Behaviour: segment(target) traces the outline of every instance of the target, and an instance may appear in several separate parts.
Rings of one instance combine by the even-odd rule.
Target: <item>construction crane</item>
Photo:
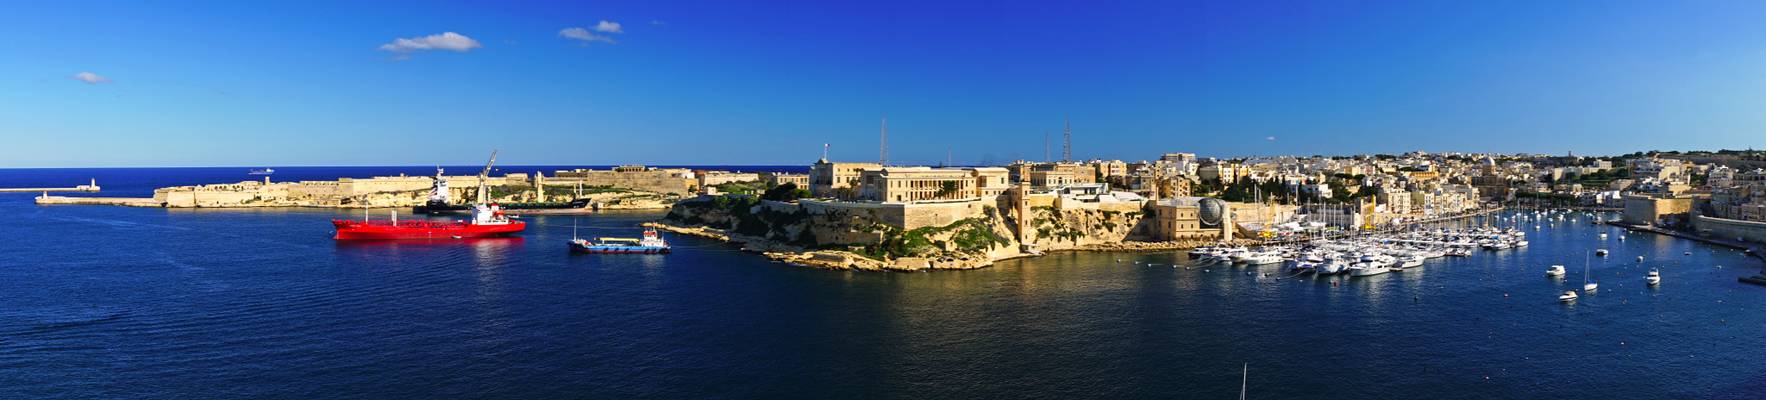
[[[478,204],[487,204],[489,189],[488,180],[488,176],[492,169],[496,160],[498,150],[493,150],[485,167],[478,176],[478,181],[479,185],[478,192]]]

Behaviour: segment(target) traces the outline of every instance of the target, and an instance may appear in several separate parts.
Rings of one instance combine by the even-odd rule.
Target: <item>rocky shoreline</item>
[[[933,257],[903,257],[888,261],[876,260],[853,252],[834,250],[813,250],[776,243],[760,238],[735,234],[719,229],[701,226],[695,227],[677,226],[659,222],[646,222],[641,225],[673,233],[699,237],[739,244],[742,251],[758,253],[772,260],[792,265],[821,269],[912,272],[931,270],[963,270],[989,267],[1000,261],[1020,258],[1041,256],[1047,253],[1027,253],[1015,252],[992,255],[964,255]],[[1109,252],[1147,252],[1187,250],[1202,246],[1218,244],[1210,241],[1131,242],[1095,244],[1054,250],[1049,252],[1082,251]]]

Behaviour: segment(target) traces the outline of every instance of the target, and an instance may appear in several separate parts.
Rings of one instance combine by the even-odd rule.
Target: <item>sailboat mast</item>
[[[1240,400],[1246,400],[1247,396],[1248,378],[1248,364],[1246,362],[1242,368],[1242,372],[1241,395]]]

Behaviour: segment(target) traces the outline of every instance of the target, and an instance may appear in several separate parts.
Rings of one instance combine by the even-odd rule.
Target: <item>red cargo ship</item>
[[[399,221],[395,219],[382,221],[378,220],[332,220],[336,230],[334,238],[340,240],[440,239],[457,238],[475,238],[506,236],[525,230],[525,223],[509,219],[498,206],[481,204],[472,208],[471,219],[464,221]]]

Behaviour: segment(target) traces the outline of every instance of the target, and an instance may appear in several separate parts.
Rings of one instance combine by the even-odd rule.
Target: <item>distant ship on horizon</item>
[[[275,170],[271,168],[259,168],[255,169],[251,169],[248,173],[248,175],[269,175],[274,174]]]

